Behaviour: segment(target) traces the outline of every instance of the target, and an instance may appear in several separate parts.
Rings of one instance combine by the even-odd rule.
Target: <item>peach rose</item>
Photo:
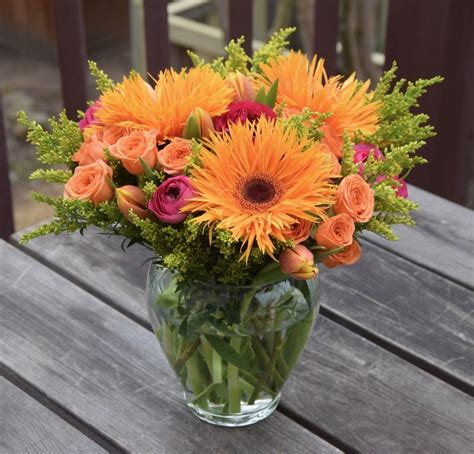
[[[69,199],[89,200],[96,204],[101,202],[110,200],[114,194],[108,180],[112,180],[113,170],[103,160],[98,160],[93,163],[86,165],[76,167],[73,175],[66,184],[64,190],[64,198]]]
[[[361,248],[359,243],[355,239],[350,246],[346,247],[342,252],[328,256],[327,258],[322,261],[324,265],[329,268],[333,268],[339,265],[349,265],[353,264],[358,261],[361,255]]]
[[[291,225],[291,229],[285,232],[284,233],[285,238],[293,240],[296,245],[308,239],[310,235],[313,224],[309,221],[302,219],[298,220],[300,221]]]
[[[185,167],[188,163],[191,153],[191,141],[177,137],[170,140],[171,142],[158,152],[158,161],[164,172],[170,175],[175,175],[182,174]]]
[[[72,160],[78,162],[79,166],[91,164],[97,160],[101,159],[106,161],[106,157],[104,151],[105,144],[97,138],[97,135],[92,135],[83,142],[81,146],[77,152],[72,155]]]
[[[154,168],[157,163],[156,130],[148,131],[135,131],[126,136],[122,137],[114,144],[109,147],[110,154],[115,158],[119,160],[128,172],[134,175],[141,175],[145,172],[140,159],[141,157],[150,168]]]
[[[353,242],[353,237],[355,229],[355,224],[351,217],[347,213],[343,213],[334,216],[319,225],[315,235],[315,239],[318,245],[322,246],[329,250],[348,246]]]
[[[359,174],[349,175],[343,179],[336,193],[336,201],[333,207],[335,214],[347,213],[355,222],[364,223],[369,221],[373,214],[374,208],[374,192],[363,178]]]
[[[113,145],[121,138],[130,134],[131,130],[117,126],[105,126],[102,130],[102,135],[101,139],[103,143],[107,146]]]

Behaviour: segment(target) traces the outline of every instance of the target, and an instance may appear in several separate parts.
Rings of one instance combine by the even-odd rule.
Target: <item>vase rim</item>
[[[298,281],[289,275],[286,279],[276,282],[267,284],[257,285],[243,285],[221,284],[213,282],[197,280],[198,279],[189,279],[188,282],[195,284],[203,288],[208,288],[224,290],[228,290],[234,292],[239,291],[260,290],[271,287],[286,281],[292,283]],[[150,264],[150,271],[154,268],[160,268],[168,270],[171,274],[176,275],[176,273],[171,270],[166,266],[152,261]],[[319,287],[319,272],[315,277],[306,281],[307,282],[316,282]]]

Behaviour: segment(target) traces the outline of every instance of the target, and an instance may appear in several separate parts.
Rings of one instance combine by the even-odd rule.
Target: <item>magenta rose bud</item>
[[[98,109],[100,106],[100,101],[96,101],[93,105],[88,108],[85,113],[84,116],[78,123],[81,132],[82,132],[89,126],[94,125],[99,123],[95,117],[95,113]]]
[[[365,163],[368,159],[372,151],[375,160],[384,160],[384,156],[382,152],[373,144],[359,143],[354,146],[354,157],[353,159],[354,163],[359,163],[359,173],[362,177],[364,171]]]
[[[258,120],[259,118],[263,116],[270,120],[276,120],[276,113],[268,106],[252,101],[238,101],[229,104],[227,112],[220,116],[213,119],[215,130],[220,132],[228,130],[228,124],[240,122],[243,123],[247,120],[251,122]]]
[[[188,213],[184,212],[180,212],[180,210],[194,194],[189,178],[185,176],[181,175],[168,179],[157,188],[148,204],[148,209],[151,210],[160,221],[170,224],[177,224],[181,222],[187,217]]]
[[[405,180],[398,177],[393,177],[393,180],[395,180],[400,184],[397,186],[393,186],[396,191],[396,196],[404,198],[408,198],[408,189],[407,184]],[[378,176],[374,182],[374,184],[376,184],[386,179],[386,176]]]

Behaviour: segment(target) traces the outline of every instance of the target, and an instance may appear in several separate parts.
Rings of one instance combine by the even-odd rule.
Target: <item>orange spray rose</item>
[[[374,208],[374,192],[363,178],[359,175],[355,174],[356,175],[349,175],[343,179],[336,193],[336,201],[333,207],[335,214],[347,213],[355,222],[364,223],[369,221],[373,214]]]
[[[93,163],[86,165],[76,167],[74,174],[67,182],[64,189],[64,198],[71,199],[89,200],[96,204],[101,202],[110,200],[114,194],[108,180],[112,180],[113,170],[103,160],[98,160]]]
[[[134,175],[140,175],[144,173],[144,169],[140,160],[141,157],[150,168],[154,168],[157,163],[156,131],[153,130],[149,131],[135,131],[117,140],[115,144],[110,146],[109,150],[111,155],[115,158],[119,160],[128,172]]]
[[[324,265],[329,268],[333,268],[339,265],[349,265],[353,264],[358,261],[361,255],[361,248],[359,243],[355,239],[350,246],[345,248],[342,252],[335,254],[331,255],[322,261]]]

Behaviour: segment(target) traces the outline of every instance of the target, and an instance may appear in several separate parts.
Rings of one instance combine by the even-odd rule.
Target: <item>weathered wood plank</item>
[[[324,288],[323,305],[340,318],[375,335],[412,355],[416,364],[418,358],[430,364],[458,383],[463,390],[474,386],[473,368],[474,362],[474,293],[464,287],[450,281],[402,258],[381,249],[375,245],[365,242],[363,246],[363,255],[359,262],[352,267],[340,267],[334,270],[323,270],[322,277]]]
[[[401,238],[396,242],[388,242],[374,235],[369,237],[371,241],[406,258],[468,287],[474,290],[474,215],[473,211],[416,187],[409,185],[409,197],[420,204],[420,209],[413,214],[417,224],[415,228],[404,226],[396,226],[395,231]]]
[[[0,376],[0,452],[9,454],[31,452],[38,453],[106,453],[106,451],[72,426],[11,383],[4,378]]]
[[[469,419],[471,415],[466,395],[337,324],[322,317],[317,330],[289,387],[289,391],[284,394],[283,409],[326,431],[330,435],[349,445],[365,451],[380,451],[388,448],[393,452],[406,450],[419,443],[426,445],[427,452],[440,452],[444,449],[450,452],[464,452],[466,446],[472,446],[473,438],[469,431]],[[88,260],[114,264],[114,269],[122,268],[120,272],[129,277],[121,297],[118,291],[125,279],[116,279],[111,272],[107,278],[111,282],[118,299],[115,303],[128,307],[130,299],[143,299],[143,286],[145,270],[139,268],[113,245],[116,239],[107,240],[104,236],[87,239],[81,247],[82,238],[69,237],[54,238],[56,247],[47,246],[47,239],[41,239],[43,246],[33,246],[37,254],[47,250],[48,260],[58,263],[65,260],[59,249],[67,250],[71,259],[69,273],[77,274],[81,268],[86,271]],[[94,279],[94,273],[88,273],[83,281],[97,294],[107,296],[100,282]],[[146,319],[145,308],[134,303],[135,317]],[[450,408],[457,408],[457,416],[450,414],[448,423],[443,416]],[[414,423],[416,419],[430,422],[430,428],[421,424],[420,432]],[[382,250],[382,254],[402,260]],[[433,274],[420,268],[419,273]],[[96,241],[107,244],[95,246]],[[324,279],[330,280],[329,273]],[[94,250],[103,257],[96,256]],[[447,285],[455,285],[447,281]]]
[[[361,262],[351,267],[341,267],[332,271],[322,270],[324,290],[323,306],[340,318],[375,335],[411,355],[413,363],[420,358],[438,371],[468,386],[473,386],[472,365],[474,361],[474,316],[472,309],[473,293],[467,289],[365,241]],[[39,238],[29,244],[26,250],[89,290],[97,296],[144,323],[147,318],[144,296],[146,267],[139,267],[151,253],[139,247],[132,247],[125,253],[120,250],[120,240],[102,235],[89,235],[85,237],[67,235],[63,236]],[[114,263],[113,271],[103,264]],[[110,286],[104,287],[102,282],[110,282]]]
[[[248,428],[228,430],[204,424],[192,415],[183,404],[181,390],[159,350],[157,342],[153,334],[111,308],[33,259],[5,243],[0,241],[0,297],[3,303],[0,307],[0,346],[3,358],[8,367],[70,412],[126,449],[136,452],[223,452],[227,453],[258,452],[339,452],[334,447],[278,412],[270,420]]]

